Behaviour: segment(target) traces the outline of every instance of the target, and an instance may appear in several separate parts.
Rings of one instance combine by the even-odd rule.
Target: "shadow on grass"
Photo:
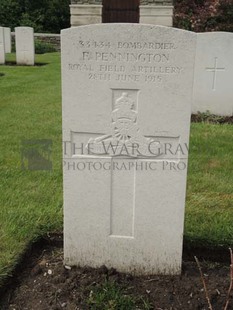
[[[29,67],[40,66],[38,67],[42,66],[45,66],[49,64],[50,63],[45,63],[39,62],[41,63],[36,63],[33,65],[19,65],[15,62],[17,61],[5,61],[7,62],[3,65],[8,66],[14,66],[23,67],[27,67],[31,66]]]

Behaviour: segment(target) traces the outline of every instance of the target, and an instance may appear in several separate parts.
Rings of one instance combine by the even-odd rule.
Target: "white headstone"
[[[233,75],[233,33],[215,32],[209,33],[201,33],[197,35],[197,47],[195,71],[194,90],[194,94],[192,111],[193,113],[200,112],[206,112],[208,109],[212,114],[233,116],[233,89],[232,85]]]
[[[11,40],[11,28],[5,27],[4,28],[4,32],[5,48],[5,52],[7,53],[11,53],[11,47],[12,49]]]
[[[5,64],[5,48],[4,33],[4,28],[2,27],[0,27],[0,64]]]
[[[97,267],[103,265],[116,268],[120,271],[141,274],[179,274],[181,270],[184,212],[187,165],[187,146],[189,139],[189,134],[196,35],[186,31],[159,26],[128,24],[100,24],[62,30],[63,125],[64,153],[64,235],[65,264]]]
[[[16,60],[18,65],[34,65],[35,59],[35,55],[34,36],[34,32],[33,28],[29,27],[16,27],[15,30],[16,51]]]

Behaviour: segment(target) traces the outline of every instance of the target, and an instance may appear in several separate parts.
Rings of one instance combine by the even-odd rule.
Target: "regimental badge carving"
[[[131,97],[127,91],[123,91],[120,96],[120,97],[115,100],[114,104],[114,108],[111,114],[111,124],[110,129],[111,133],[101,136],[97,138],[92,138],[88,141],[88,145],[86,146],[92,154],[99,155],[119,156],[140,157],[152,157],[159,156],[161,151],[160,147],[161,147],[160,143],[152,138],[148,138],[142,135],[139,128],[137,123],[138,113],[135,109],[135,101]]]

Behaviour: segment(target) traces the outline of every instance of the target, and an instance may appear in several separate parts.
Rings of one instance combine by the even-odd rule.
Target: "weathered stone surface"
[[[72,5],[70,6],[71,16],[71,26],[81,26],[91,24],[97,24],[102,23],[102,5],[80,5],[76,4],[78,5]]]
[[[120,271],[141,274],[180,274],[181,267],[184,213],[189,134],[195,50],[196,34],[181,30],[158,26],[130,24],[102,24],[62,30],[63,136],[64,146],[64,238],[65,264],[98,267],[102,265],[116,268]]]
[[[140,23],[143,24],[151,24],[167,26],[172,26],[173,24],[173,6],[171,5],[159,5],[141,5],[140,8]]]
[[[199,111],[204,112],[209,111],[213,114],[229,116],[233,115],[233,89],[232,85],[233,73],[233,33],[215,32],[209,33],[201,33],[197,35],[197,46],[195,70],[194,93],[192,112],[195,113]]]
[[[16,27],[15,30],[16,51],[16,60],[18,65],[34,65],[35,59],[35,53],[34,36],[34,32],[33,28],[29,27]]]
[[[7,53],[11,53],[12,46],[11,41],[11,29],[7,27],[4,27],[4,32],[5,48],[5,52]]]
[[[4,32],[4,28],[2,27],[0,27],[0,64],[5,64],[5,47]]]

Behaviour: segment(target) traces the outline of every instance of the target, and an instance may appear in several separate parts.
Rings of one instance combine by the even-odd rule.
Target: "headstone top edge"
[[[105,23],[101,24],[93,24],[81,26],[72,27],[64,29],[61,30],[61,35],[65,35],[67,33],[77,32],[79,30],[89,29],[98,28],[98,29],[103,28],[107,29],[116,28],[120,29],[121,28],[128,28],[126,29],[132,28],[151,29],[171,30],[171,31],[179,33],[184,33],[188,34],[195,36],[197,35],[197,33],[177,28],[159,25],[135,23]]]
[[[227,36],[233,36],[233,33],[232,32],[222,31],[214,31],[212,32],[205,32],[197,33],[198,36],[211,36],[220,35],[224,36],[222,35]]]
[[[14,30],[23,29],[21,28],[26,29],[33,29],[31,30],[35,29],[33,27],[23,26],[19,26],[14,28],[16,29]]]

